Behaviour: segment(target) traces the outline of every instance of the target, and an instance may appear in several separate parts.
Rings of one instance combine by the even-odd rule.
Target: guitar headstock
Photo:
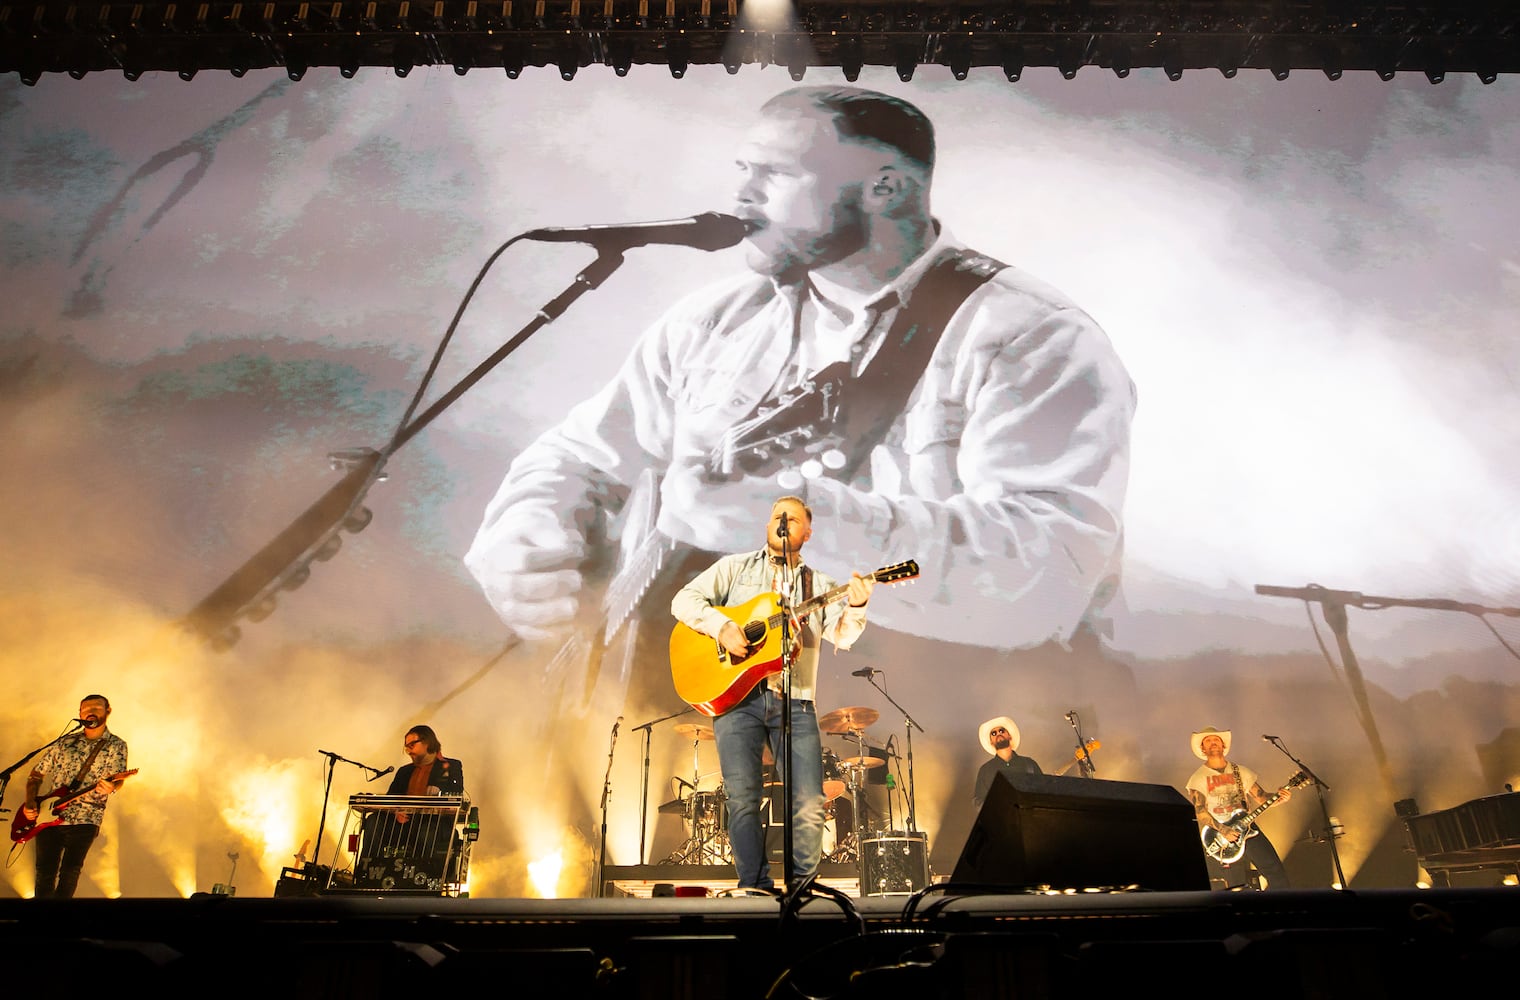
[[[1312,783],[1313,779],[1307,772],[1300,770],[1290,778],[1284,787],[1288,789],[1295,789],[1303,786]]]
[[[919,567],[915,560],[908,560],[876,570],[871,576],[877,583],[895,583],[913,579],[918,577],[920,572]]]

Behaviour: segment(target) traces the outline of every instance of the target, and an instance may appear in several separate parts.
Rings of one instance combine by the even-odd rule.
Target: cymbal
[[[844,734],[863,730],[881,717],[879,711],[865,707],[848,707],[835,710],[818,718],[820,731],[833,734]]]
[[[710,741],[716,738],[712,727],[694,724],[680,724],[674,727],[674,732],[678,735],[693,739]]]
[[[868,769],[882,766],[887,762],[882,758],[871,756],[859,756],[855,757],[842,759],[840,762],[842,766]]]

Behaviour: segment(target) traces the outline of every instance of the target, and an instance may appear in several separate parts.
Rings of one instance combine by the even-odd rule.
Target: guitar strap
[[[801,621],[801,643],[803,648],[812,648],[818,646],[818,640],[810,623],[811,615],[809,615]],[[802,599],[804,603],[810,601],[814,595],[814,581],[813,572],[810,566],[804,564],[802,576]]]
[[[72,791],[78,791],[78,783],[88,771],[95,758],[104,745],[105,740],[104,737],[91,742],[94,744],[78,772],[67,787]]]
[[[1242,780],[1238,763],[1231,762],[1232,771],[1240,794],[1242,809],[1249,809],[1249,799]]]
[[[840,413],[843,440],[849,443],[845,465],[834,473],[843,481],[851,480],[906,406],[908,397],[921,378],[948,322],[970,295],[1008,265],[966,248],[947,255],[932,265],[913,290],[904,308],[898,313],[879,352],[857,378],[843,380]],[[848,376],[849,362],[841,362],[838,366]],[[822,382],[829,368],[817,377]]]

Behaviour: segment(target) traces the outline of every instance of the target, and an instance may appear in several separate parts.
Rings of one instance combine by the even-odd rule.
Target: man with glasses
[[[427,725],[417,725],[408,730],[404,738],[403,748],[412,761],[397,770],[387,794],[416,796],[463,795],[464,787],[461,762],[442,756],[440,742],[434,731]]]
[[[1020,755],[1016,752],[1020,742],[1019,728],[1010,717],[1002,716],[984,722],[979,728],[979,739],[985,751],[993,756],[978,771],[973,796],[974,808],[979,812],[998,777],[1012,773],[1025,774],[1043,774],[1042,767],[1032,758]]]

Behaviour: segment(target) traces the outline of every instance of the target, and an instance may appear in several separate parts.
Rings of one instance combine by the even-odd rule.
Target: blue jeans
[[[774,884],[766,855],[765,832],[760,811],[763,789],[762,751],[768,743],[777,762],[784,760],[781,749],[783,700],[762,682],[739,704],[713,721],[728,813],[728,834],[740,887],[772,888]],[[826,801],[822,789],[822,763],[821,740],[813,702],[792,700],[792,767],[777,767],[784,781],[789,774],[793,821],[793,852],[787,868],[787,883],[816,872],[820,860]],[[774,814],[785,819],[777,808]]]

